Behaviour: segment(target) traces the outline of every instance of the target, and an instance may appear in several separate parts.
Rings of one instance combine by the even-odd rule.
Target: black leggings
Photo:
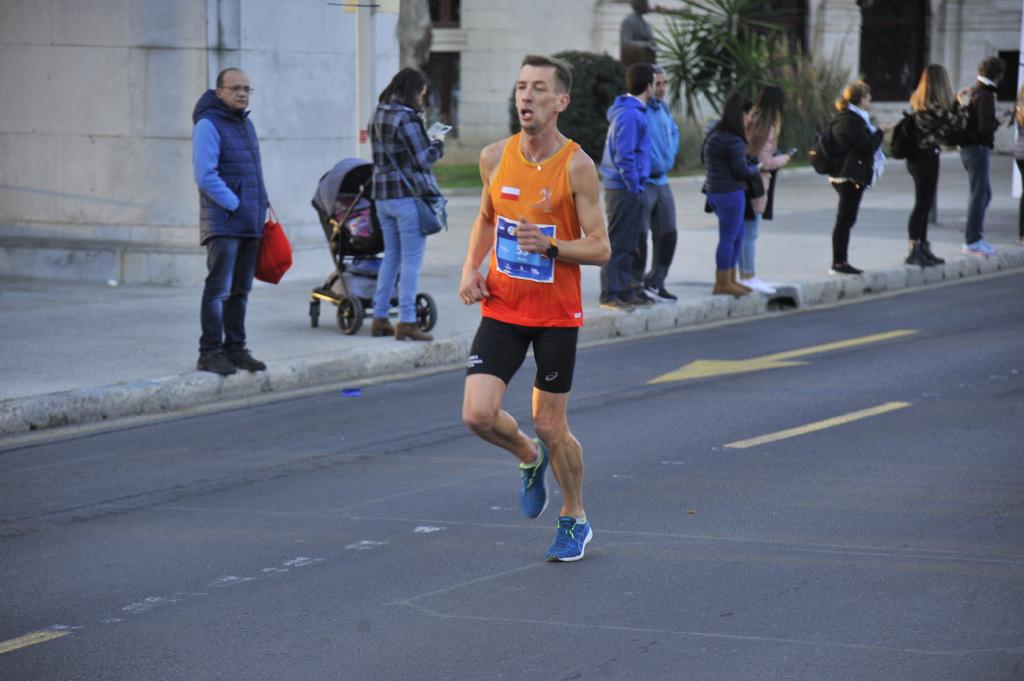
[[[908,222],[908,238],[913,241],[927,241],[928,217],[936,197],[940,166],[939,147],[926,150],[917,150],[907,158],[907,168],[913,179],[915,188],[915,203]]]
[[[1024,191],[1022,191],[1019,210],[1019,237],[1024,240]],[[1022,177],[1022,183],[1024,183],[1024,160],[1016,160],[1016,163]]]
[[[848,262],[848,246],[850,238],[850,232],[857,218],[859,207],[864,190],[864,186],[850,182],[832,184],[839,196],[839,202],[836,220],[832,235],[833,257],[833,264],[839,264]]]

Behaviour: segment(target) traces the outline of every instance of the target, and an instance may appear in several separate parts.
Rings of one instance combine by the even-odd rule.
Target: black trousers
[[[915,188],[915,203],[908,221],[908,238],[913,241],[927,241],[928,217],[936,197],[940,166],[939,147],[926,150],[917,150],[907,158],[907,168],[913,179]]]
[[[839,201],[837,215],[832,235],[833,264],[848,263],[848,248],[851,230],[856,221],[861,201],[865,187],[852,182],[845,182],[832,185],[839,196]]]

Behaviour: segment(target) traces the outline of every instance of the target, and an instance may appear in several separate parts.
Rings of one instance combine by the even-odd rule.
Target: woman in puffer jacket
[[[719,239],[716,251],[716,273],[713,294],[725,294],[737,297],[748,294],[751,289],[736,282],[736,267],[742,245],[747,182],[751,180],[760,181],[760,165],[747,159],[744,113],[751,103],[742,94],[733,92],[725,101],[721,119],[710,131],[705,141],[702,155],[706,171],[705,191],[708,202],[719,219]]]

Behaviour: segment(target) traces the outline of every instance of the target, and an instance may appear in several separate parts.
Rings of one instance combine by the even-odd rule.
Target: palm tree
[[[730,92],[737,89],[752,98],[761,86],[776,83],[775,74],[788,59],[786,51],[778,48],[783,31],[780,26],[764,19],[768,8],[765,0],[683,0],[686,7],[680,10],[658,9],[669,17],[666,30],[657,32],[657,40],[663,56],[661,61],[666,70],[673,100],[684,103],[685,116],[695,121],[701,114],[701,102],[707,102],[717,113]]]

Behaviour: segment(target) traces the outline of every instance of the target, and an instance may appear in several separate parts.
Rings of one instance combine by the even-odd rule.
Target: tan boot
[[[730,278],[730,270],[716,270],[715,281],[713,289],[713,294],[728,295],[732,295],[738,298],[749,293],[750,289],[733,284]]]
[[[732,268],[729,272],[730,272],[730,281],[734,286],[739,288],[745,290],[746,293],[750,293],[753,289],[743,284],[739,283],[737,276],[737,272],[736,268]]]
[[[374,318],[371,327],[371,336],[374,337],[391,336],[395,335],[395,330],[387,318]]]
[[[400,340],[433,341],[432,335],[425,333],[418,327],[416,323],[398,322],[395,331],[395,336],[396,340]]]

